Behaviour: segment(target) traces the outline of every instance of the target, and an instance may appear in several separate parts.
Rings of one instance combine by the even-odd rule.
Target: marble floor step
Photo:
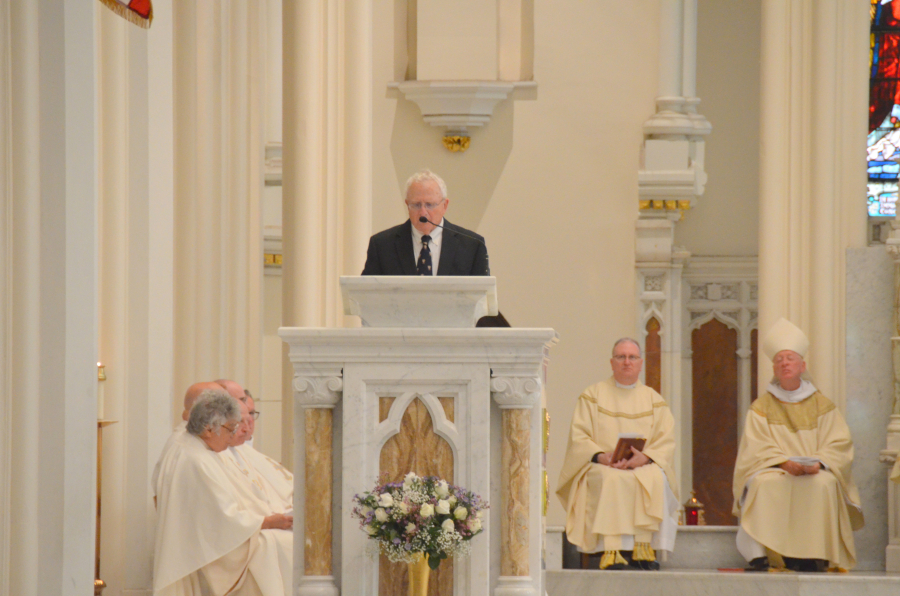
[[[900,596],[900,574],[887,574],[883,572],[854,572],[843,574],[821,573],[763,573],[721,572],[710,570],[615,571],[573,570],[546,571],[546,589],[548,596],[569,596],[611,594],[623,594],[647,596],[757,596],[761,594],[767,596]]]

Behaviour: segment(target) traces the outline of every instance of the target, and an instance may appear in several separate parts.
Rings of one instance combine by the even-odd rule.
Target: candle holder
[[[704,506],[696,497],[695,491],[691,491],[691,497],[688,501],[684,503],[684,525],[695,526],[701,526],[706,525],[704,517]]]

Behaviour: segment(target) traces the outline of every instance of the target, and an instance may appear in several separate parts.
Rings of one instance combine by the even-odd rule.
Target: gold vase
[[[415,561],[407,564],[408,570],[408,596],[428,596],[428,586],[430,571],[427,554],[422,553],[418,553]]]

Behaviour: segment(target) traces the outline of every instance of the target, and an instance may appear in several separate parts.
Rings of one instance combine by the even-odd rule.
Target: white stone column
[[[283,133],[283,324],[287,326],[343,326],[345,322],[338,279],[342,274],[357,275],[362,271],[371,226],[372,132],[372,0],[358,0],[299,3],[283,2],[283,90],[284,94]],[[290,364],[283,360],[282,461],[290,467],[293,456],[293,406]]]
[[[821,390],[844,408],[845,292],[845,250],[865,245],[865,212],[856,199],[863,194],[867,178],[858,160],[864,149],[867,86],[865,82],[868,30],[868,5],[831,1],[812,3],[801,0],[764,0],[762,10],[760,202],[760,291],[759,304],[761,340],[778,317],[786,317],[806,331],[812,344],[808,364]],[[769,360],[761,358],[759,369],[760,388],[766,385],[771,370]]]
[[[118,422],[103,429],[101,556],[100,576],[107,584],[106,593],[149,594],[152,588],[155,510],[151,498],[150,474],[172,426],[171,417],[173,361],[173,117],[172,0],[158,0],[154,4],[157,13],[150,31],[140,29],[103,8],[98,15],[98,80],[101,150],[99,157],[100,231],[99,359],[106,367],[104,418]]]
[[[13,283],[13,255],[12,248],[13,224],[11,207],[13,203],[12,166],[12,129],[11,38],[10,0],[0,0],[0,304],[7,305],[11,303]],[[0,593],[9,594],[9,579],[11,492],[11,416],[4,416],[0,424]],[[5,339],[0,342],[0,408],[4,413],[12,410],[12,369],[10,360],[13,348],[9,339]],[[0,338],[12,338],[13,318],[11,309],[5,307],[0,314]]]
[[[96,281],[96,135],[94,41],[96,3],[40,3],[18,0],[9,3],[11,95],[10,127],[1,142],[12,148],[11,176],[3,181],[13,188],[4,198],[3,209],[13,219],[11,269],[2,299],[3,311],[14,313],[10,333],[1,338],[11,359],[10,377],[3,382],[16,404],[9,411],[12,449],[2,455],[10,458],[9,510],[2,513],[10,519],[8,593],[24,596],[91,593],[93,584],[96,438]]]
[[[232,377],[252,390],[259,386],[261,359],[262,236],[260,207],[263,150],[261,137],[262,111],[259,99],[261,84],[259,1],[221,3],[213,0],[186,0],[174,3],[175,45],[176,164],[175,201],[177,214],[175,244],[176,276],[176,328],[175,385],[177,393],[198,380]],[[180,406],[173,405],[173,417]]]

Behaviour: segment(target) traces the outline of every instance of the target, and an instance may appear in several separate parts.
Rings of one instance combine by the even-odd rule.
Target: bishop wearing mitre
[[[847,570],[856,564],[853,531],[864,525],[859,494],[850,474],[854,451],[849,428],[835,404],[820,392],[805,372],[809,340],[799,328],[782,317],[769,331],[763,343],[763,351],[773,362],[774,377],[764,393],[754,401],[747,414],[734,472],[733,488],[734,504],[733,513],[741,519],[737,539],[738,550],[749,561],[751,570],[786,569],[798,571]]]
[[[676,531],[678,502],[673,490],[677,487],[673,467],[675,445],[673,416],[665,401],[657,392],[639,380],[642,363],[640,346],[633,339],[623,338],[614,344],[611,362],[613,377],[590,386],[579,397],[575,407],[567,450],[557,493],[567,512],[566,529],[567,539],[583,553],[603,552],[599,568],[606,570],[632,569],[659,570],[655,550],[673,550]],[[622,434],[643,438],[646,442],[641,450],[632,449],[625,459],[611,460],[619,439]]]

